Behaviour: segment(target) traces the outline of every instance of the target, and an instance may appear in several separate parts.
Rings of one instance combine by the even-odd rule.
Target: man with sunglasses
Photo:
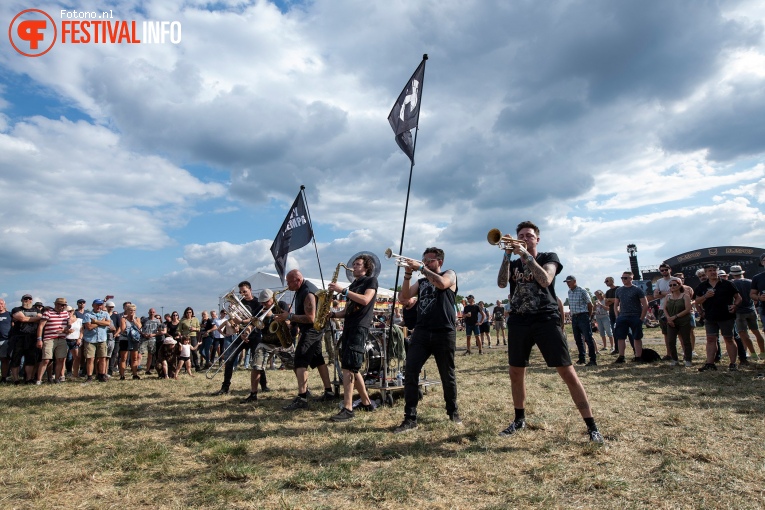
[[[718,268],[715,264],[711,263],[704,266],[704,270],[707,280],[695,288],[695,305],[703,307],[705,318],[705,328],[707,337],[706,350],[707,362],[699,371],[717,370],[715,363],[715,356],[718,350],[717,343],[721,331],[725,343],[730,362],[729,371],[738,371],[736,360],[738,352],[737,346],[733,339],[733,331],[736,315],[736,310],[741,302],[741,294],[731,282],[719,278]]]
[[[619,356],[614,363],[625,363],[626,340],[628,332],[632,332],[635,355],[634,362],[642,362],[642,342],[643,332],[642,328],[648,309],[648,304],[646,296],[643,290],[633,284],[633,273],[626,271],[621,275],[622,286],[616,290],[614,305],[616,317],[616,322],[614,328],[614,336],[618,344]]]
[[[37,332],[37,345],[42,351],[42,358],[38,364],[35,384],[42,385],[42,377],[52,360],[56,360],[56,374],[58,374],[68,351],[68,347],[66,343],[66,336],[72,331],[69,327],[69,313],[67,309],[67,302],[65,298],[57,298],[54,303],[54,309],[45,311],[38,323]],[[56,378],[54,382],[60,382]]]
[[[667,339],[667,321],[662,308],[666,299],[666,297],[670,292],[669,284],[672,277],[671,268],[667,263],[663,263],[658,267],[662,277],[656,281],[653,295],[654,299],[659,299],[659,316],[657,317],[664,340],[666,350],[666,354],[663,358],[663,360],[668,361],[672,359]]]
[[[29,294],[25,294],[21,300],[22,305],[12,309],[11,313],[14,323],[11,330],[10,345],[13,353],[11,367],[11,372],[14,382],[19,383],[19,372],[22,356],[24,359],[25,380],[29,383],[34,383],[34,370],[42,352],[37,349],[36,340],[37,323],[41,320],[42,316],[33,305],[33,297]]]
[[[404,259],[407,263],[399,298],[405,300],[417,295],[417,322],[411,337],[405,370],[404,393],[405,399],[404,420],[393,432],[402,433],[417,428],[417,406],[419,398],[419,379],[421,369],[431,355],[435,358],[442,384],[447,413],[450,420],[458,426],[462,425],[457,406],[457,390],[454,359],[456,348],[456,310],[457,274],[452,270],[443,270],[444,251],[435,247],[425,249],[421,262],[410,259]],[[415,283],[410,285],[413,270],[419,271],[422,276]]]

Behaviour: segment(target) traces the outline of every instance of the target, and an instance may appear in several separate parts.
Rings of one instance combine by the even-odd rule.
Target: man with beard
[[[450,420],[458,426],[462,425],[457,404],[457,389],[454,359],[456,347],[456,329],[457,323],[455,303],[458,286],[456,273],[452,270],[443,270],[444,251],[434,246],[424,250],[422,262],[404,258],[407,264],[399,298],[405,300],[417,295],[417,321],[408,349],[404,383],[405,405],[403,422],[394,429],[394,433],[403,433],[417,428],[417,406],[419,398],[419,377],[422,368],[431,355],[435,358],[442,384],[446,410]],[[413,270],[419,271],[423,276],[410,286]]]
[[[29,294],[25,294],[22,298],[22,305],[12,309],[11,314],[14,322],[11,330],[10,343],[13,356],[11,367],[11,373],[15,382],[19,383],[19,370],[23,356],[24,362],[25,380],[29,383],[34,383],[34,369],[41,356],[41,349],[37,348],[36,337],[37,323],[43,318],[33,306],[33,297]]]

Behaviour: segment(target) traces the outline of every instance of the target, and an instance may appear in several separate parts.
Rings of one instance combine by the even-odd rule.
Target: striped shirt
[[[589,313],[588,304],[592,303],[589,293],[583,288],[577,286],[568,290],[568,297],[570,313],[572,314],[585,313]]]
[[[60,337],[61,331],[67,329],[69,318],[69,313],[65,310],[59,313],[54,310],[48,310],[43,313],[43,320],[46,321],[43,330],[43,340],[46,341],[53,340]]]

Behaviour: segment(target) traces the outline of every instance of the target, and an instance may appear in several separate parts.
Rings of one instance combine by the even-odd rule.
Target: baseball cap
[[[576,281],[576,277],[572,275],[568,275],[564,281],[564,282],[575,281]]]
[[[32,295],[28,294],[26,294],[22,296],[21,300],[29,299],[33,299]]]
[[[115,307],[115,303],[112,301],[108,301],[105,303],[106,307]]]
[[[96,299],[91,303],[94,305],[103,305],[104,303],[105,302],[101,299]]]
[[[84,303],[86,303],[86,300],[81,298],[77,300],[77,304]]]
[[[470,299],[475,299],[473,295],[471,294],[472,295],[468,295],[467,298]]]
[[[745,273],[740,265],[734,265],[732,266],[731,266],[729,274],[732,275],[740,275]]]
[[[267,302],[269,299],[273,298],[273,291],[270,289],[266,288],[261,291],[257,300],[261,303]]]

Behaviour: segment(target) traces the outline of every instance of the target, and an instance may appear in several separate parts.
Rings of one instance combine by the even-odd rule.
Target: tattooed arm
[[[497,284],[499,288],[506,288],[508,284],[510,271],[509,255],[504,255],[498,274],[497,279]]]

